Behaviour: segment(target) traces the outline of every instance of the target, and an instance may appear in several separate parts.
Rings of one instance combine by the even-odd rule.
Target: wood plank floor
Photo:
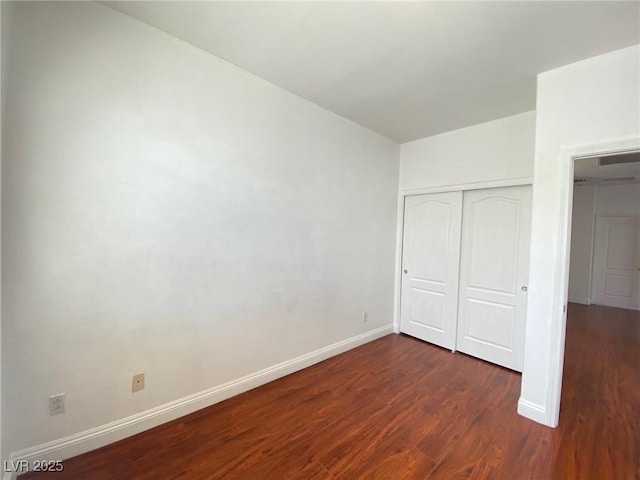
[[[639,379],[640,313],[631,311],[591,306],[570,305],[560,426],[552,430],[516,415],[521,375],[464,355],[454,354],[403,335],[391,335],[249,392],[141,434],[64,462],[64,472],[55,474],[26,474],[19,479],[223,479],[509,479],[601,479],[631,480],[640,478],[640,383]]]

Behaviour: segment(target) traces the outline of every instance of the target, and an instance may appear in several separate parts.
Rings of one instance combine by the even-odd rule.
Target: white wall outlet
[[[368,314],[367,312],[363,312],[362,317],[362,321],[363,323],[367,323],[368,321]]]
[[[144,373],[140,373],[135,375],[134,375],[132,379],[132,393],[134,393],[144,389],[145,385],[145,377]]]
[[[55,415],[60,414],[65,412],[65,403],[64,405],[65,397],[65,392],[60,394],[56,394],[49,397],[49,411],[50,415]]]

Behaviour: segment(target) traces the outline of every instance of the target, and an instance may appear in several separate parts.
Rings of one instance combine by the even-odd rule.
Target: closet
[[[517,371],[522,371],[526,311],[531,201],[531,186],[519,186],[406,196],[404,211],[400,328],[402,332],[451,350],[463,352]]]

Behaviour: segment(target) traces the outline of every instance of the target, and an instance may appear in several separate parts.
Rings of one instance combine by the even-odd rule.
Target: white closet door
[[[452,350],[455,346],[458,294],[461,215],[462,209],[462,192],[408,196],[405,200],[403,248],[403,265],[401,311],[401,331],[421,339]]]
[[[596,236],[594,244],[594,271],[593,275],[594,283],[594,302],[601,305],[625,308],[638,309],[640,300],[640,251],[637,217],[596,217]]]
[[[513,187],[468,191],[464,195],[462,239],[460,273],[460,289],[457,350],[518,371],[522,371],[525,330],[530,231],[531,190],[529,186]]]

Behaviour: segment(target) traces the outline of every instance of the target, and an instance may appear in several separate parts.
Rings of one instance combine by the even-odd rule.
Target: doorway
[[[637,348],[640,344],[637,327],[640,323],[640,230],[640,153],[634,151],[615,154],[577,158],[573,164],[573,186],[571,210],[571,240],[569,254],[567,308],[565,320],[566,346],[563,352],[564,362],[562,385],[565,393],[559,401],[560,411],[573,410],[569,418],[586,415],[596,423],[603,423],[606,415],[601,406],[615,398],[615,409],[624,409],[626,405],[635,403],[634,392],[624,386],[634,384],[635,369]],[[613,375],[617,381],[610,381]]]
[[[596,304],[605,306],[636,309],[640,308],[640,202],[640,153],[636,152],[602,157],[583,158],[575,161],[572,210],[568,297],[568,302],[586,305]]]

